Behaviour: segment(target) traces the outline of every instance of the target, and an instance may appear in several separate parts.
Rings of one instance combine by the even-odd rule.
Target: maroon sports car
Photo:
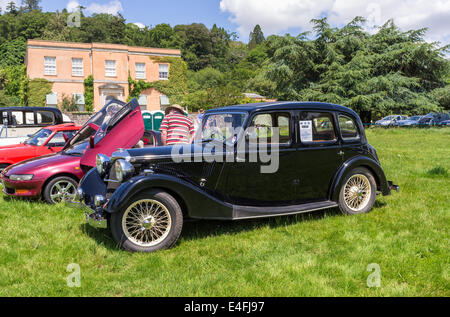
[[[73,199],[76,193],[77,185],[86,172],[96,165],[96,155],[100,153],[109,156],[119,148],[131,148],[145,140],[148,147],[158,144],[159,136],[154,132],[145,132],[140,107],[134,98],[130,103],[126,104],[117,100],[113,100],[91,118],[71,140],[69,140],[61,152],[24,161],[6,168],[0,176],[4,186],[3,191],[7,196],[37,198],[41,197],[50,204]]]

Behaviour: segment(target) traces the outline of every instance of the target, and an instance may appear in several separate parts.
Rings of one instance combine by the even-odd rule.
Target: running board
[[[309,212],[319,210],[338,207],[338,204],[333,201],[323,201],[317,202],[304,204],[278,207],[265,207],[243,206],[233,205],[233,220],[258,218],[279,216],[286,215],[290,215]]]

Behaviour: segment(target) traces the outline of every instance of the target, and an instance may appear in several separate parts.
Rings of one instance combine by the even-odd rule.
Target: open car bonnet
[[[113,100],[106,105],[103,109],[90,118],[82,128],[66,145],[63,152],[69,155],[81,155],[80,165],[95,166],[97,154],[101,153],[109,156],[120,148],[130,148],[137,144],[142,137],[144,132],[144,124],[140,108],[136,99],[133,100],[127,104],[118,100]],[[92,136],[94,148],[90,146],[90,140]]]

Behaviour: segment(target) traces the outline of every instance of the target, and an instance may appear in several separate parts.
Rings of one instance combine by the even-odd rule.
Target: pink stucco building
[[[170,65],[153,60],[149,57],[164,56],[181,57],[180,50],[139,47],[132,47],[124,45],[93,43],[89,44],[34,40],[28,40],[26,59],[27,73],[30,79],[43,78],[53,83],[52,89],[53,93],[47,96],[47,106],[55,106],[61,103],[63,96],[76,97],[82,110],[84,106],[84,79],[91,75],[94,79],[94,110],[99,110],[109,99],[114,98],[126,101],[129,92],[128,75],[137,80],[144,80],[150,82],[168,79]],[[139,101],[142,108],[148,110],[163,110],[169,103],[168,98],[154,88],[142,92]]]

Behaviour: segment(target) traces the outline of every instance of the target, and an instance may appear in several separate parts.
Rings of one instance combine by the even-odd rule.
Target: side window
[[[280,134],[279,138],[279,142],[280,144],[284,144],[289,143],[291,139],[290,136],[290,118],[289,114],[278,114],[277,117],[277,125],[279,129],[279,134]]]
[[[0,124],[7,125],[8,125],[8,112],[6,111],[1,111],[0,114]]]
[[[55,122],[55,117],[53,113],[49,111],[38,111],[37,114],[37,124],[48,125],[53,125]]]
[[[57,132],[48,143],[47,145],[50,147],[62,147],[64,146],[66,142],[63,135],[64,133],[70,138],[72,137],[73,133],[73,131],[67,131],[63,132]]]
[[[359,133],[354,119],[348,116],[343,115],[339,115],[339,123],[341,134],[342,139],[346,140],[350,140],[359,138]]]
[[[25,124],[28,125],[34,125],[35,123],[34,117],[34,113],[32,112],[26,112],[25,115]]]
[[[249,131],[250,142],[276,144],[287,144],[291,141],[290,132],[290,115],[287,113],[272,113],[270,114],[262,114],[255,116],[250,126],[251,129]],[[277,139],[275,134],[278,134],[278,142],[275,140]]]
[[[11,124],[12,126],[23,125],[24,122],[23,117],[23,112],[21,111],[14,111],[12,112],[11,113],[11,120],[12,120]]]
[[[303,143],[329,142],[337,140],[336,137],[333,121],[333,117],[331,113],[309,112],[302,112],[300,116],[300,138]]]

